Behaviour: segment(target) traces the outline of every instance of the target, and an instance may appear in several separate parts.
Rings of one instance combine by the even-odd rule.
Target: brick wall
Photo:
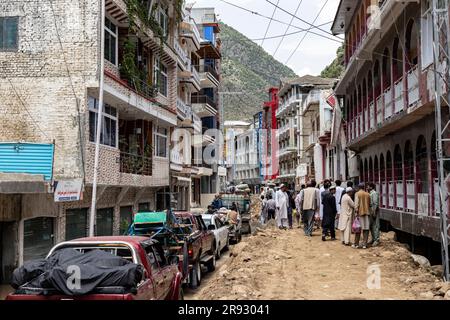
[[[0,141],[55,142],[55,152],[54,173],[56,179],[82,176],[80,133],[80,124],[85,118],[82,113],[80,117],[78,108],[83,113],[86,109],[86,84],[96,82],[98,49],[97,25],[99,6],[97,0],[82,0],[78,1],[66,0],[53,1],[53,9],[50,1],[27,1],[10,1],[0,4],[0,16],[19,16],[19,48],[17,52],[0,52],[0,73],[7,78],[0,78]]]

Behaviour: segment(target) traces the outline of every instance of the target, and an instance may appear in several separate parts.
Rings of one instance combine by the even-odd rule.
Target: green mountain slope
[[[221,91],[233,93],[223,95],[224,105],[225,120],[247,120],[252,119],[253,115],[261,110],[263,101],[268,100],[267,87],[279,85],[280,78],[289,78],[297,76],[291,69],[276,60],[258,45],[228,25],[221,23],[222,57],[222,86]],[[244,94],[232,94],[237,92],[241,92]]]

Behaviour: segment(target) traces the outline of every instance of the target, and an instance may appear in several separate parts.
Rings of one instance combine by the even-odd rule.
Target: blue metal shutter
[[[22,173],[34,175],[43,175],[45,180],[49,182],[52,178],[53,168],[54,148],[53,144],[18,143],[17,143],[0,143],[0,173]]]

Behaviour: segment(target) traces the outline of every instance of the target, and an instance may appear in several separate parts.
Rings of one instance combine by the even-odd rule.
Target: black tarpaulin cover
[[[37,294],[44,294],[57,291],[59,293],[70,296],[83,295],[95,292],[96,288],[115,287],[130,290],[136,287],[139,282],[143,279],[143,266],[132,263],[127,260],[101,250],[94,250],[83,253],[74,249],[67,248],[59,250],[55,252],[47,259],[26,262],[22,267],[18,268],[14,271],[11,285],[17,290]]]

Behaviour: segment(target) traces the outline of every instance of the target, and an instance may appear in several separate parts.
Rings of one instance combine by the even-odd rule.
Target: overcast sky
[[[299,76],[307,74],[317,75],[336,57],[336,51],[340,43],[309,33],[301,44],[299,48],[295,50],[305,33],[286,36],[275,57],[279,61],[285,64],[290,55],[294,53],[288,64]],[[270,20],[244,11],[218,0],[196,0],[194,7],[215,7],[220,20],[236,29],[251,39],[260,39],[264,37]],[[275,4],[279,1],[279,7],[293,14],[299,5],[297,16],[307,22],[312,23],[325,3],[328,2],[313,25],[318,25],[333,21],[340,0],[302,0],[268,0]],[[227,1],[267,16],[271,17],[275,7],[265,0],[227,0]],[[273,21],[266,37],[280,36],[285,33],[288,25]],[[272,55],[279,44],[281,38],[264,40],[263,46],[266,51]],[[292,18],[289,14],[278,9],[273,18],[289,24]],[[298,27],[304,30],[310,26],[299,20],[294,18],[293,23],[288,33],[299,31]],[[333,36],[314,29],[310,31],[320,33],[329,38]],[[320,28],[330,32],[331,23]],[[260,46],[263,41],[256,41]]]

